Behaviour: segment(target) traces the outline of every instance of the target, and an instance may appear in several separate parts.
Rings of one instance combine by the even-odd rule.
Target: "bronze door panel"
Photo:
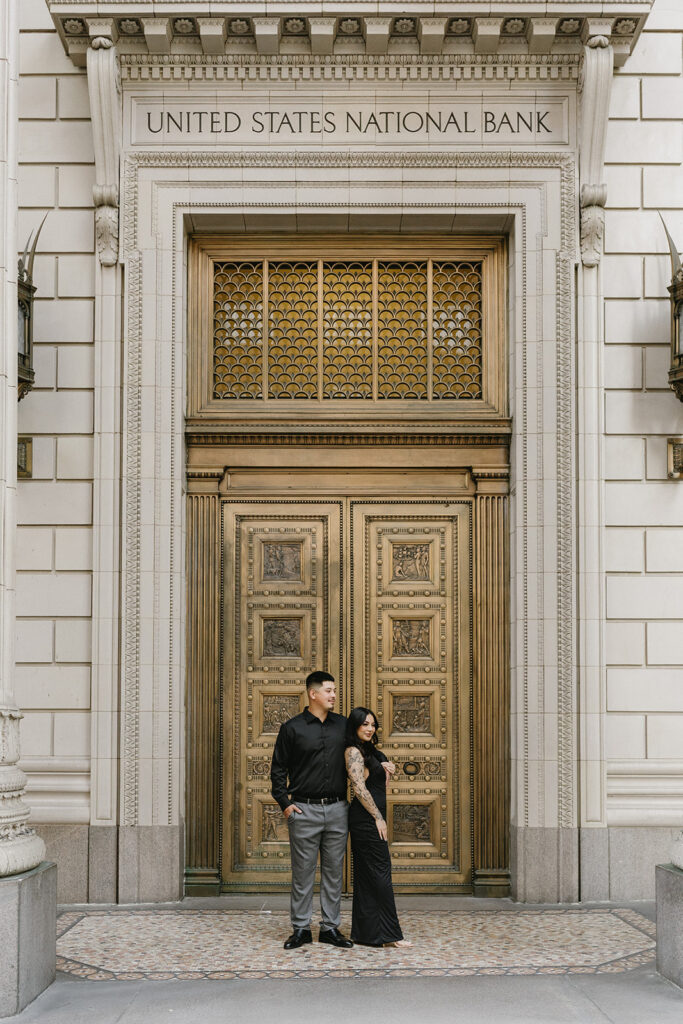
[[[338,710],[344,713],[357,704],[374,708],[381,723],[380,745],[399,767],[388,791],[388,818],[396,888],[403,891],[467,890],[472,886],[471,774],[470,770],[472,669],[471,500],[399,501],[342,499],[327,502],[227,500],[223,502],[223,786],[222,879],[225,888],[278,888],[288,886],[289,855],[286,825],[270,794],[269,765],[279,724],[304,707],[303,678],[314,667],[326,667],[338,681]]]
[[[459,888],[472,884],[470,735],[471,731],[472,616],[471,583],[471,501],[434,502],[417,500],[409,502],[350,502],[353,557],[351,612],[354,633],[350,705],[365,705],[375,710],[381,723],[380,745],[398,767],[388,790],[388,824],[396,889]]]
[[[289,854],[287,826],[270,793],[270,762],[279,725],[304,707],[303,680],[314,664],[341,678],[340,622],[342,617],[339,561],[342,503],[225,501],[223,505],[223,696],[223,794],[222,879],[225,884],[245,888],[288,886]]]

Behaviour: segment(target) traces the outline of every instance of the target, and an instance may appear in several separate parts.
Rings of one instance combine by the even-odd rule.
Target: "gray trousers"
[[[343,864],[348,835],[348,805],[345,800],[330,805],[298,804],[302,813],[292,812],[287,818],[289,835],[292,871],[291,900],[291,921],[294,928],[311,928],[313,894],[316,870],[319,854],[321,877],[320,887],[321,929],[326,930],[339,927],[341,910],[341,894],[343,875]]]

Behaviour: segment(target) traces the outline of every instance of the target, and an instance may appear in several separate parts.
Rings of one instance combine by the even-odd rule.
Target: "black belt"
[[[345,797],[337,796],[331,796],[314,798],[302,797],[296,797],[292,796],[292,801],[295,803],[299,803],[321,805],[327,805],[336,803],[345,800]]]

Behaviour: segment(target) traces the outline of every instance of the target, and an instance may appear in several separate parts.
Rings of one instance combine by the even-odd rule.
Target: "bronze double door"
[[[358,704],[374,709],[380,722],[380,745],[398,767],[388,790],[388,825],[396,889],[407,891],[471,891],[472,882],[472,527],[472,498],[371,498],[345,496],[282,499],[226,499],[221,502],[222,574],[222,749],[221,878],[224,888],[270,890],[289,885],[289,852],[286,824],[270,793],[270,761],[279,726],[305,706],[304,678],[314,667],[329,670],[338,682],[338,711],[345,713]]]

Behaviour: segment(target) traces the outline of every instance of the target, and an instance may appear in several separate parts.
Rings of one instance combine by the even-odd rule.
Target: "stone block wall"
[[[608,194],[603,271],[605,302],[605,444],[604,449],[606,606],[605,610],[607,806],[610,894],[614,898],[654,898],[654,862],[667,859],[671,832],[683,823],[683,500],[683,483],[666,479],[667,436],[683,434],[683,406],[668,389],[670,309],[666,287],[672,274],[659,210],[678,246],[683,251],[683,7],[678,0],[657,0],[631,60],[615,75],[606,153]]]
[[[86,75],[66,58],[43,0],[21,0],[19,117],[19,238],[22,245],[49,210],[41,235],[35,269],[35,389],[19,405],[19,432],[33,437],[33,478],[19,485],[17,555],[17,699],[25,715],[22,725],[22,764],[29,777],[27,796],[36,822],[47,843],[48,858],[59,861],[59,901],[86,900],[89,820],[92,499],[94,223],[92,208],[93,154]]]

